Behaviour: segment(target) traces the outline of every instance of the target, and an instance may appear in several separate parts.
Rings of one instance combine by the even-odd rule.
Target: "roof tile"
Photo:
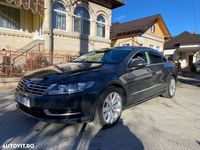
[[[193,34],[186,31],[182,33],[175,37],[170,40],[166,41],[164,47],[165,50],[170,49],[174,49],[181,45],[197,44],[200,44],[200,35],[198,34]]]

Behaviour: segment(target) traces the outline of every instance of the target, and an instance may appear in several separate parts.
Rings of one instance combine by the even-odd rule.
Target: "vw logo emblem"
[[[23,89],[26,90],[30,87],[31,84],[30,81],[28,81],[23,85]]]

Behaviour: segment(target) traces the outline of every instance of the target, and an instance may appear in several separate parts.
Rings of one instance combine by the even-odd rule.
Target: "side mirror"
[[[134,68],[132,67],[139,68],[144,68],[147,64],[147,62],[143,59],[139,57],[137,58],[135,58],[130,61],[128,65],[129,68]]]

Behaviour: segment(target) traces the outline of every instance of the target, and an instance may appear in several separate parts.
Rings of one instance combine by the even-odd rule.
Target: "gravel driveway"
[[[158,97],[129,109],[123,112],[122,118],[118,124],[112,128],[101,130],[91,123],[85,124],[75,124],[71,125],[59,124],[51,124],[38,121],[22,115],[16,109],[14,100],[14,89],[6,89],[0,90],[0,146],[7,143],[24,144],[34,144],[36,149],[56,149],[73,150],[78,149],[82,150],[86,149],[103,150],[119,149],[128,150],[144,150],[200,150],[200,88],[196,86],[192,86],[183,84],[179,84],[176,96],[172,99],[166,99]]]

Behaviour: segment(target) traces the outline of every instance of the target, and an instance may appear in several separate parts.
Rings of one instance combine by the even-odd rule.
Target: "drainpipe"
[[[53,62],[53,56],[54,46],[54,42],[53,27],[53,12],[52,8],[53,4],[53,0],[50,0],[49,3],[49,25],[50,29],[49,36],[50,40],[49,44],[50,58],[50,63],[52,66]]]

